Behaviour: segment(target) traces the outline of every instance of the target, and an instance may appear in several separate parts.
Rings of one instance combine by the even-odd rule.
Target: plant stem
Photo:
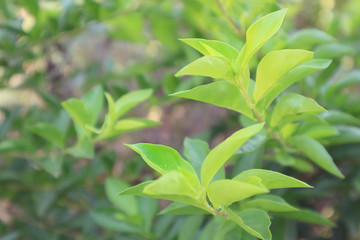
[[[238,85],[238,87],[240,91],[244,97],[247,103],[250,107],[256,118],[259,123],[261,122],[265,122],[264,128],[265,128],[268,133],[272,136],[272,138],[279,142],[280,144],[286,148],[287,148],[287,145],[278,133],[275,132],[274,129],[269,126],[266,122],[263,117],[257,110],[254,104],[250,98],[247,92],[243,87]]]
[[[220,0],[215,0],[219,8],[222,12],[226,18],[229,23],[233,26],[238,34],[244,39],[245,39],[245,33],[243,31],[232,18],[227,11],[225,7],[221,2]]]

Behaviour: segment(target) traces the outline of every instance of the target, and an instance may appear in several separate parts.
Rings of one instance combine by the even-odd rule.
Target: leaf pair
[[[120,195],[139,195],[165,199],[180,202],[169,206],[163,213],[179,214],[194,213],[210,213],[214,215],[222,215],[223,213],[230,216],[233,211],[229,208],[232,203],[247,199],[255,195],[268,193],[270,189],[294,187],[308,187],[310,186],[300,181],[282,174],[267,170],[255,169],[244,171],[232,179],[219,179],[214,177],[227,161],[246,141],[257,133],[262,129],[264,124],[262,122],[240,130],[236,132],[209,152],[207,145],[203,145],[201,142],[191,141],[191,142],[200,148],[193,148],[186,145],[186,156],[195,158],[190,160],[193,166],[178,153],[174,149],[161,145],[142,143],[128,146],[139,154],[147,164],[162,176],[156,180],[145,182],[133,187],[127,189],[120,193]],[[245,209],[238,213],[233,213],[239,217],[229,218],[238,224],[247,232],[263,239],[267,239],[263,227],[267,229],[270,224],[270,219],[268,225],[262,225],[260,230],[253,224],[246,214],[250,209],[261,205],[265,200],[259,200],[256,202],[248,202],[249,210]],[[254,211],[262,216],[268,216],[261,208]],[[288,211],[296,209],[289,207],[283,207]],[[189,144],[190,140],[186,140],[185,143]],[[243,221],[240,225],[239,218]],[[206,200],[209,199],[210,203]]]
[[[133,108],[150,97],[152,93],[151,89],[134,91],[124,95],[115,102],[109,93],[104,93],[108,102],[108,114],[106,114],[104,123],[100,129],[97,128],[96,124],[103,106],[103,90],[101,86],[97,86],[85,94],[84,98],[78,99],[72,98],[62,102],[62,105],[68,113],[75,123],[75,127],[78,137],[78,141],[76,145],[68,150],[69,153],[77,157],[86,157],[91,158],[93,155],[93,142],[118,136],[126,132],[138,130],[159,125],[159,123],[150,120],[138,118],[127,118],[119,120],[118,119]]]

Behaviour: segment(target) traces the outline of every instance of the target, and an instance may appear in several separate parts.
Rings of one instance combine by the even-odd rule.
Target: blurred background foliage
[[[336,227],[313,225],[275,218],[272,227],[274,239],[345,239],[354,240],[360,238],[360,53],[360,0],[354,0],[210,0],[0,0],[0,240],[31,239],[234,239],[239,239],[239,233],[221,219],[213,219],[195,215],[187,217],[157,214],[168,202],[145,198],[126,197],[116,198],[116,194],[128,186],[153,177],[142,161],[122,145],[126,143],[147,142],[165,144],[182,150],[184,137],[199,138],[214,146],[235,130],[241,127],[237,114],[203,103],[181,100],[167,94],[192,88],[209,80],[202,77],[193,77],[181,80],[173,76],[176,71],[199,55],[177,39],[194,37],[221,40],[241,49],[246,28],[255,20],[268,13],[281,8],[289,8],[281,31],[260,50],[251,66],[256,66],[259,59],[272,49],[299,48],[315,51],[315,57],[334,59],[329,68],[302,81],[287,91],[300,93],[313,97],[330,111],[320,116],[340,131],[340,135],[322,139],[346,178],[341,181],[317,169],[300,174],[273,161],[265,161],[264,168],[278,170],[314,185],[316,189],[285,192],[287,200],[315,210],[336,223]],[[115,100],[128,93],[141,89],[153,89],[153,95],[125,116],[140,117],[163,123],[162,125],[133,133],[126,133],[117,138],[89,143],[84,150],[92,149],[93,155],[74,154],[66,150],[77,144],[79,133],[60,103],[71,97],[81,98],[95,87],[109,93]],[[228,170],[233,172],[251,168],[262,154],[257,150],[237,154]],[[44,130],[39,123],[48,123],[55,132],[60,132],[64,146],[60,146],[41,135]],[[103,102],[95,128],[105,121],[107,109],[103,92],[99,90],[97,97]],[[254,239],[249,236],[241,236],[241,239]]]

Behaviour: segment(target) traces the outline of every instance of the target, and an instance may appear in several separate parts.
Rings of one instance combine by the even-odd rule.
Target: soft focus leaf
[[[265,211],[282,212],[297,211],[298,209],[294,207],[289,204],[282,198],[278,196],[269,194],[265,194],[267,195],[263,195],[255,196],[255,198],[244,203],[242,207],[245,208],[253,208],[265,210]]]
[[[295,116],[299,114],[315,114],[327,111],[322,107],[314,100],[312,98],[308,98],[298,94],[287,94],[282,97],[277,103],[273,112],[270,125],[272,126],[276,126],[280,123],[286,121],[287,117]]]
[[[271,240],[271,233],[269,229],[271,222],[269,217],[265,211],[258,209],[251,209],[242,211],[238,214],[237,214],[231,210],[228,210],[228,215],[230,220],[234,221],[236,223],[246,231],[252,235],[258,238],[265,240]]]
[[[172,203],[164,209],[158,214],[163,215],[168,214],[181,215],[202,214],[207,214],[208,212],[203,209],[193,206],[182,203],[177,202],[173,202],[175,203]]]
[[[324,147],[318,142],[312,138],[307,136],[295,136],[290,139],[290,141],[298,150],[302,152],[311,160],[316,164],[325,170],[334,175],[340,178],[344,178],[343,174],[342,174],[333,161],[332,157],[329,154]]]
[[[29,130],[47,140],[51,142],[57,146],[61,148],[64,146],[64,138],[62,132],[60,132],[57,128],[52,125],[48,123],[42,122],[41,122],[29,127]]]
[[[314,46],[318,44],[322,44],[332,42],[334,42],[336,39],[327,33],[318,29],[310,28],[306,29],[302,29],[296,32],[290,37],[289,42],[289,47],[292,48],[310,49]]]
[[[130,216],[132,215],[136,215],[138,212],[137,203],[136,199],[132,196],[119,196],[118,194],[125,189],[129,187],[129,185],[125,182],[118,179],[112,177],[108,177],[105,182],[105,190],[107,198],[118,208],[128,215]]]
[[[151,96],[153,92],[152,89],[144,89],[142,90],[132,91],[122,96],[117,100],[115,102],[115,107],[114,105],[115,110],[116,118],[118,118],[123,115],[136,106],[147,99]]]
[[[85,125],[93,126],[93,124],[95,121],[96,117],[94,112],[93,109],[83,102],[77,99],[72,98],[62,102],[62,105],[71,117],[75,123],[79,125],[80,127],[85,128]]]
[[[325,225],[334,227],[335,225],[334,223],[329,220],[318,213],[311,210],[305,209],[301,209],[301,210],[293,212],[277,212],[275,215],[284,217],[297,220],[300,221],[309,223]]]

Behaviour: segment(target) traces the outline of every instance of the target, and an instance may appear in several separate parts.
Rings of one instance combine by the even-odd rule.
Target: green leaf
[[[359,143],[360,141],[360,127],[348,126],[339,125],[335,127],[339,133],[339,135],[326,138],[327,139],[321,139],[324,144],[333,146],[334,145],[350,144],[355,143]]]
[[[261,179],[261,184],[263,184],[267,189],[288,188],[311,188],[311,186],[301,181],[289,176],[276,172],[268,170],[258,169],[250,169],[239,174],[235,177],[232,180],[245,181],[250,177],[251,177],[255,176]]]
[[[179,231],[179,234],[177,240],[185,240],[194,239],[195,236],[197,236],[196,234],[201,227],[201,223],[202,224],[204,220],[203,216],[196,215],[194,216],[190,216],[186,217],[184,222],[181,227]]]
[[[177,171],[181,168],[191,173],[196,174],[193,168],[190,163],[183,159],[177,151],[172,148],[163,145],[159,145],[146,143],[140,143],[131,145],[125,144],[130,148],[139,154],[140,154],[144,161],[153,169],[161,174],[165,174],[173,171]]]
[[[209,210],[201,204],[196,200],[191,197],[183,195],[172,195],[162,194],[156,195],[152,193],[150,194],[144,192],[144,189],[154,183],[156,181],[147,181],[131,187],[119,193],[119,195],[133,195],[150,197],[155,198],[164,199],[172,201],[179,202],[194,206],[203,209],[208,212]]]
[[[173,202],[175,203],[172,203],[160,212],[159,215],[173,214],[174,215],[183,215],[202,214],[208,214],[208,212],[203,209],[197,207],[182,203],[177,202]]]
[[[114,127],[114,130],[124,132],[134,131],[138,130],[155,126],[159,126],[161,123],[154,121],[146,119],[136,118],[129,118],[125,119],[122,119],[117,122]]]
[[[241,206],[244,208],[252,208],[261,209],[267,211],[277,212],[281,212],[298,211],[298,209],[294,207],[289,204],[282,198],[276,195],[267,194],[265,195],[255,196],[255,198],[251,200],[248,201]]]
[[[311,210],[305,209],[300,209],[299,211],[285,212],[278,212],[274,213],[275,215],[287,218],[294,219],[300,221],[309,223],[325,225],[334,227],[335,225],[334,223],[329,220],[318,213]]]
[[[153,220],[159,210],[159,203],[157,199],[155,199],[147,197],[142,197],[142,196],[138,198],[139,200],[139,212],[142,217],[142,220],[144,228],[146,232],[151,232],[151,229],[153,224]]]
[[[113,231],[119,232],[123,234],[129,233],[136,234],[141,234],[141,229],[137,226],[125,221],[122,221],[120,217],[121,213],[116,211],[115,209],[105,208],[99,208],[91,211],[90,214],[91,218],[98,224],[106,229]]]
[[[322,107],[314,100],[303,96],[298,94],[286,94],[279,100],[274,109],[270,123],[271,126],[277,126],[287,120],[287,118],[301,114],[315,114],[327,111]]]
[[[263,57],[259,64],[257,69],[255,86],[254,91],[254,98],[256,102],[262,99],[269,92],[273,89],[276,88],[282,76],[286,73],[302,63],[311,59],[314,53],[305,50],[291,49],[285,49],[283,50],[272,51]]]
[[[360,70],[353,70],[350,72],[345,76],[341,78],[341,81],[334,82],[330,82],[325,90],[325,98],[327,101],[331,101],[331,99],[337,96],[335,95],[345,88],[354,86],[355,85],[359,85],[360,83]]]
[[[96,140],[100,140],[114,137],[119,136],[127,132],[135,131],[156,126],[159,126],[161,123],[154,121],[146,119],[138,118],[125,118],[127,119],[122,119],[117,122],[116,123],[112,128],[105,128],[102,134],[97,137]]]
[[[229,60],[231,61],[235,60],[239,53],[237,49],[226,43],[220,41],[214,40],[209,40],[197,38],[190,38],[186,39],[179,39],[182,41],[197,50],[205,56],[208,55],[221,55],[225,57]]]
[[[190,179],[186,176],[180,172],[176,171],[172,171],[165,174],[155,181],[144,188],[143,193],[150,195],[182,195],[190,197],[196,199],[199,193],[200,189],[200,183],[196,184],[193,184],[194,179]]]
[[[71,117],[76,124],[77,124],[84,129],[86,125],[93,126],[93,124],[96,120],[96,118],[93,109],[80,100],[72,98],[62,102],[62,105]]]
[[[139,104],[147,99],[152,95],[153,91],[152,89],[145,89],[141,90],[133,91],[124,95],[115,102],[115,107],[114,105],[116,116],[116,118],[118,118]]]
[[[129,216],[135,215],[138,214],[138,210],[136,198],[132,196],[119,196],[118,194],[123,190],[129,187],[127,183],[120,180],[112,177],[108,177],[105,182],[105,190],[107,198],[118,208],[122,211]]]
[[[314,46],[318,44],[323,44],[325,43],[334,42],[336,39],[327,33],[317,29],[310,28],[306,29],[302,29],[294,33],[289,40],[289,48],[310,49]]]
[[[338,130],[334,127],[327,123],[321,122],[306,122],[301,125],[300,126],[296,133],[296,135],[306,135],[310,137],[315,139],[319,139],[338,135],[339,134]]]
[[[212,182],[209,187],[207,192],[209,199],[212,203],[215,209],[219,208],[221,206],[226,206],[234,202],[242,200],[250,197],[257,194],[266,193],[270,191],[265,188],[259,187],[259,186],[244,182],[233,180],[226,179],[224,180],[220,180]]]
[[[249,28],[246,33],[246,43],[241,50],[240,54],[236,60],[237,69],[243,69],[249,62],[251,58],[259,48],[263,46],[279,29],[282,23],[286,13],[288,9],[284,9],[271,13],[261,18],[254,23]]]
[[[232,73],[231,65],[229,61],[224,57],[220,56],[209,55],[200,58],[196,60],[184,67],[174,75],[178,77],[186,75],[197,75],[210,77],[215,78],[220,78],[231,79]]]
[[[343,174],[340,171],[336,166],[332,158],[323,146],[318,142],[312,138],[307,136],[296,136],[289,139],[290,143],[294,145],[298,150],[302,152],[311,160],[316,164],[325,170],[334,175],[340,178],[344,178]]]
[[[213,149],[209,153],[203,163],[201,171],[201,183],[203,187],[207,188],[210,182],[216,173],[235,152],[251,137],[260,131],[263,127],[265,123],[259,123],[261,124],[256,124],[246,128],[240,130],[236,132],[228,138]]]
[[[61,132],[54,126],[48,123],[42,122],[41,122],[29,127],[28,127],[30,131],[38,135],[54,144],[59,147],[62,148],[64,147],[64,138],[62,132]]]
[[[209,147],[207,143],[207,142],[197,139],[195,139],[185,138],[184,145],[184,153],[186,157],[193,167],[196,172],[197,176],[201,176],[201,167],[206,157],[210,151]],[[224,179],[225,177],[225,171],[224,167],[221,167],[214,177],[214,180]]]
[[[327,58],[331,59],[338,58],[342,57],[346,55],[351,55],[354,53],[354,49],[350,47],[347,45],[339,43],[330,43],[328,44],[324,44],[318,47],[315,52],[314,56],[317,58]]]
[[[86,103],[87,106],[91,106],[93,112],[95,117],[94,118],[92,124],[89,125],[94,126],[103,106],[103,87],[102,89],[101,85],[98,85],[94,87],[84,95],[81,99],[82,101]]]
[[[54,177],[57,178],[61,175],[62,171],[63,156],[60,153],[59,155],[46,157],[38,159],[35,159],[34,164],[40,167],[49,173]]]
[[[360,119],[359,119],[348,113],[340,111],[334,110],[329,110],[331,111],[325,112],[320,114],[320,116],[330,124],[335,125],[337,124],[342,125],[351,125],[360,126]]]
[[[263,99],[256,103],[256,108],[262,111],[267,108],[276,97],[282,92],[290,86],[304,77],[314,72],[327,68],[330,64],[332,60],[320,59],[312,59],[301,64],[291,70],[283,75],[277,82],[276,87],[267,92],[265,97]]]
[[[91,141],[88,137],[84,136],[83,136],[77,141],[76,145],[70,148],[66,149],[67,153],[68,153],[75,157],[80,158],[87,158],[92,159],[94,156],[94,147]]]
[[[258,209],[251,209],[242,211],[238,214],[229,209],[228,212],[229,219],[235,222],[247,232],[256,237],[265,240],[271,240],[272,237],[269,228],[271,224],[270,218],[269,217],[265,211]]]
[[[227,81],[219,81],[205,85],[199,86],[192,89],[175,93],[170,95],[204,102],[236,111],[244,114],[249,117],[253,118],[253,115],[251,109],[246,102],[244,98],[237,87]]]

